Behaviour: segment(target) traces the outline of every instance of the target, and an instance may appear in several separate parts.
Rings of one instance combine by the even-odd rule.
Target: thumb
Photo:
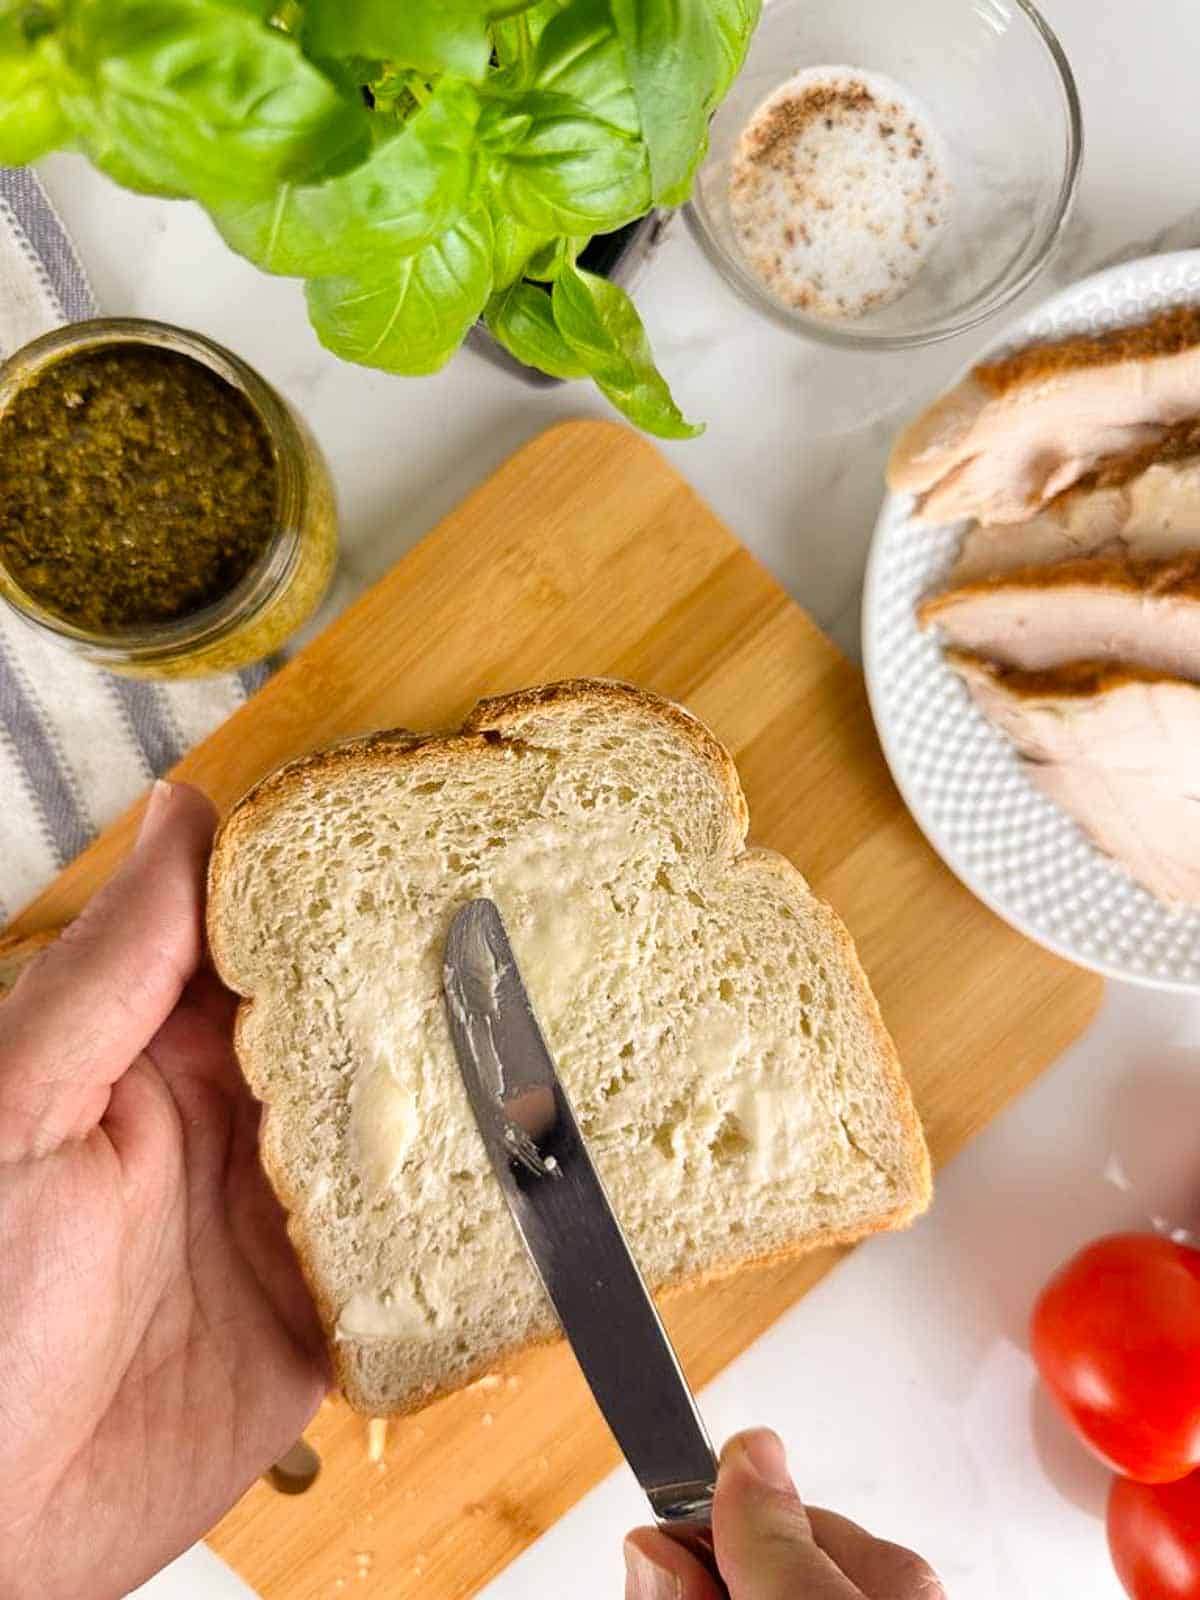
[[[160,1029],[201,958],[204,873],[216,817],[207,798],[185,784],[155,784],[133,854],[85,910],[25,973],[3,1006],[0,1034],[0,1163],[41,1156],[68,1140],[84,1137],[98,1124],[107,1109],[111,1088]]]
[[[719,1566],[733,1600],[855,1600],[863,1600],[862,1591],[849,1580],[816,1544],[807,1512],[790,1479],[782,1443],[773,1432],[761,1428],[734,1436],[722,1452],[713,1512],[714,1541]]]

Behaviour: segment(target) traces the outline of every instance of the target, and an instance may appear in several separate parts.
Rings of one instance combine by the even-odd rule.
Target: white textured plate
[[[1109,976],[1158,987],[1200,991],[1200,910],[1172,911],[1141,889],[1090,843],[1061,810],[1034,790],[1008,740],[990,727],[946,664],[937,638],[918,631],[913,611],[920,597],[941,583],[955,553],[963,525],[941,529],[924,528],[910,521],[911,499],[891,494],[884,503],[872,543],[864,596],[863,636],[866,677],[876,726],[897,786],[929,842],[967,886],[1013,926],[1062,956]],[[1011,328],[991,348],[989,354],[1052,338],[1134,322],[1172,304],[1200,302],[1200,250],[1133,261],[1092,276],[1056,296]]]

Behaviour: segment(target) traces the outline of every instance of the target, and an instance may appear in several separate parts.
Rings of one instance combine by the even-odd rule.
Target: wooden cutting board
[[[1094,1013],[1102,985],[1022,939],[980,905],[936,859],[901,805],[877,747],[860,677],[648,442],[616,425],[579,422],[554,428],[523,449],[176,770],[225,805],[273,765],[336,737],[394,724],[422,730],[457,723],[478,696],[572,674],[618,675],[687,702],[732,749],[750,802],[753,838],[788,853],[850,925],[907,1068],[937,1164],[944,1162],[1065,1049]],[[616,1463],[616,1451],[562,1345],[532,1353],[491,1378],[389,1429],[382,1460],[369,1459],[365,1422],[329,1401],[309,1431],[324,1468],[306,1494],[285,1498],[260,1482],[212,1533],[211,1544],[268,1600],[335,1600],[336,1595],[454,1600],[474,1594]],[[701,1385],[750,1343],[840,1258],[833,1250],[675,1297],[666,1316],[691,1380]],[[59,924],[74,914],[126,851],[137,817],[131,812],[98,841],[18,920],[21,931]]]

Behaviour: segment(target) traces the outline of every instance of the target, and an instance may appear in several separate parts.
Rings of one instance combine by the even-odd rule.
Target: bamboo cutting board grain
[[[840,912],[855,936],[913,1085],[936,1162],[942,1164],[1062,1051],[1094,1013],[1101,982],[1039,950],[990,915],[933,856],[893,791],[873,733],[860,677],[647,442],[614,424],[568,423],[531,442],[176,770],[226,805],[272,765],[339,736],[396,724],[422,730],[457,723],[478,696],[577,673],[620,676],[682,700],[703,717],[734,752],[750,802],[753,838],[788,853]],[[308,1433],[325,1465],[308,1493],[284,1498],[260,1482],[212,1533],[211,1544],[269,1600],[351,1600],[351,1596],[453,1600],[473,1595],[617,1461],[615,1449],[567,1352],[560,1346],[538,1350],[465,1392],[391,1427],[382,1460],[369,1459],[365,1423],[329,1401]],[[836,1262],[836,1251],[681,1294],[667,1304],[667,1319],[693,1382],[709,1380]],[[59,924],[75,913],[129,846],[133,814],[112,828],[18,920],[20,931]]]

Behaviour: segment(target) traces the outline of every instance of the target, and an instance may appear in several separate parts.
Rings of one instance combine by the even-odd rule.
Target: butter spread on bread
[[[354,741],[283,767],[240,801],[219,832],[210,871],[209,938],[222,978],[241,995],[237,1050],[251,1089],[266,1103],[260,1150],[323,1317],[340,1381],[352,1404],[368,1414],[401,1413],[474,1378],[512,1350],[555,1334],[555,1320],[518,1240],[476,1130],[452,1051],[441,994],[441,953],[452,914],[467,899],[485,893],[500,905],[531,997],[614,1207],[650,1284],[657,1289],[906,1223],[929,1202],[929,1158],[896,1055],[846,929],[783,857],[744,847],[748,813],[731,758],[703,725],[676,705],[624,685],[581,679],[480,703],[458,732],[426,739],[405,732]]]

